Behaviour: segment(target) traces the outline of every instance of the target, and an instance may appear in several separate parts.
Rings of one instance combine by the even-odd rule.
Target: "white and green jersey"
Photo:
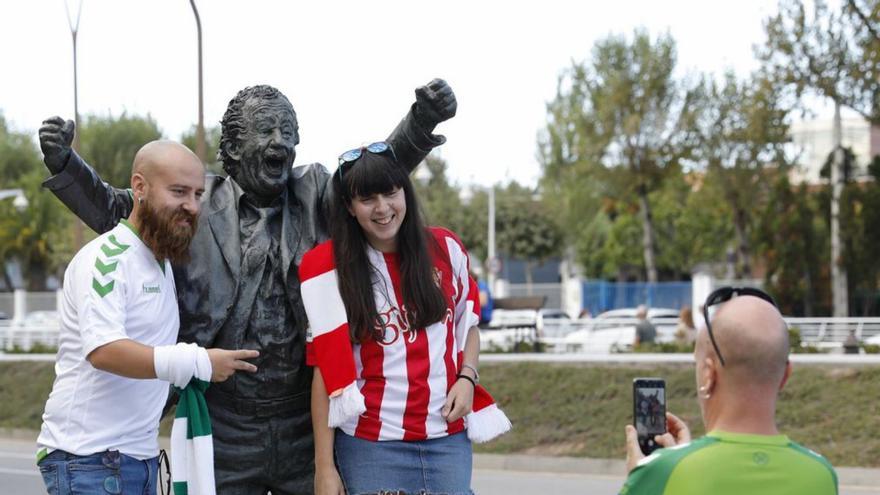
[[[837,476],[832,466],[824,457],[790,440],[784,435],[752,435],[713,431],[702,438],[688,444],[659,450],[642,460],[628,477],[619,495],[741,495],[745,494],[802,495],[836,495],[838,488]]]
[[[130,379],[96,369],[85,359],[94,349],[114,341],[127,338],[152,347],[175,344],[178,335],[179,319],[176,291],[170,263],[166,260],[159,262],[129,223],[123,220],[120,224],[83,247],[72,260],[65,273],[62,304],[60,311],[61,326],[55,370],[56,378],[45,409],[41,431],[37,442],[41,453],[59,449],[78,455],[87,455],[112,449],[141,460],[158,456],[158,428],[161,412],[167,398],[168,383],[156,379],[148,380]]]

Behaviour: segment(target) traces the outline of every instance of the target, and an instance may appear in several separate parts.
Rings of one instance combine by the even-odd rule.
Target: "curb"
[[[625,462],[621,459],[603,459],[589,458],[538,456],[518,454],[483,454],[475,453],[473,457],[473,464],[475,469],[565,474],[584,475],[597,475],[619,477],[622,481],[626,476]],[[880,487],[880,469],[875,468],[834,467],[838,477],[839,486],[876,488]]]
[[[621,459],[608,459],[555,456],[545,456],[518,454],[498,454],[477,453],[473,455],[473,469],[520,472],[547,473],[579,475],[599,475],[619,478],[623,480],[626,476],[625,462]],[[876,488],[880,487],[880,468],[835,467],[840,486]],[[25,429],[0,428],[0,439],[34,443],[39,432]],[[170,449],[170,444],[168,437],[159,437],[161,448]]]

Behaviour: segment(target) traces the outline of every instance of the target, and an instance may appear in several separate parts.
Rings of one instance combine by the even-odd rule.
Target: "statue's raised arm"
[[[133,204],[132,197],[127,189],[118,189],[102,181],[99,175],[72,150],[71,145],[76,130],[73,122],[56,116],[45,120],[39,130],[39,138],[45,165],[53,175],[42,184],[49,189],[76,215],[91,228],[99,234],[111,230],[121,219],[129,217]]]
[[[408,113],[387,139],[394,150],[399,163],[407,167],[410,172],[422,161],[433,148],[445,143],[445,136],[432,134],[434,129],[438,124],[451,118],[455,115],[457,108],[457,101],[451,87],[442,79],[434,79],[430,83],[415,90],[416,100]]]

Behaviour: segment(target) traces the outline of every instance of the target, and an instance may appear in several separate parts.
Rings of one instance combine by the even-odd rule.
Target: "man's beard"
[[[189,251],[190,244],[197,227],[198,216],[188,212],[181,207],[176,209],[166,208],[160,210],[153,208],[148,200],[140,204],[140,233],[142,241],[149,247],[158,260],[168,259],[175,264],[180,264],[188,262],[190,258]],[[189,220],[189,225],[178,225],[179,220]]]

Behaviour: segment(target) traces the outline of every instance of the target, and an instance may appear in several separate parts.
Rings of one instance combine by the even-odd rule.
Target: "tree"
[[[226,176],[226,174],[217,158],[217,154],[221,133],[221,129],[218,125],[205,129],[205,148],[206,152],[205,165],[208,172],[217,175]],[[188,147],[191,151],[196,152],[196,142],[197,126],[195,124],[181,136],[181,143]]]
[[[793,188],[785,174],[778,174],[771,182],[769,198],[759,210],[758,223],[758,250],[764,258],[767,266],[766,285],[778,303],[783,314],[812,316],[819,314],[827,314],[830,308],[829,273],[828,264],[822,262],[828,259],[828,233],[827,217],[823,214],[821,194],[810,193],[806,183]]]
[[[563,243],[562,233],[551,213],[540,200],[534,197],[534,191],[513,182],[496,194],[497,212],[497,241],[499,250],[511,256],[525,261],[527,286],[531,291],[532,281],[532,269],[536,263],[542,263],[554,256],[561,254]]]
[[[80,154],[88,159],[105,181],[116,187],[126,188],[130,186],[131,169],[135,154],[145,143],[162,138],[162,134],[155,120],[148,115],[144,117],[123,113],[118,118],[110,114],[106,116],[88,115],[79,131],[80,137]]]
[[[790,111],[782,106],[781,88],[771,80],[756,74],[747,80],[738,81],[733,73],[725,74],[723,86],[713,82],[707,83],[707,92],[700,119],[701,144],[696,150],[696,155],[713,183],[717,185],[722,198],[728,203],[735,236],[736,269],[735,276],[739,278],[751,276],[751,250],[752,222],[756,207],[767,195],[766,167],[786,168],[789,161],[785,152],[788,131],[787,116]]]
[[[779,13],[765,21],[766,44],[757,51],[767,73],[790,86],[798,98],[807,92],[832,100],[835,109],[834,146],[837,156],[831,172],[832,195],[831,206],[831,273],[834,316],[848,315],[847,274],[844,265],[845,256],[841,240],[840,213],[843,184],[842,169],[844,163],[840,110],[843,105],[876,122],[880,114],[877,107],[880,100],[880,58],[877,52],[877,39],[870,35],[877,17],[876,8],[872,8],[868,18],[860,7],[873,1],[848,3],[850,14],[830,10],[823,0],[817,0],[810,16],[801,0],[783,0],[780,4]]]
[[[31,136],[25,133],[16,132],[10,129],[1,111],[0,113],[0,180],[2,180],[3,188],[11,187],[11,184],[17,183],[21,177],[31,171],[42,168],[42,161]]]
[[[41,187],[46,174],[40,155],[30,133],[16,132],[10,129],[4,118],[0,114],[0,178],[3,188],[21,188],[29,202],[28,208],[21,212],[14,208],[11,201],[0,201],[0,261],[16,260],[20,264],[25,276],[26,288],[30,290],[45,290],[46,275],[57,274],[73,254],[73,241],[70,229],[73,217],[53,195]]]
[[[611,36],[596,43],[591,62],[574,63],[561,79],[555,100],[548,105],[548,126],[539,143],[544,169],[557,179],[571,178],[571,170],[599,171],[601,167],[622,169],[624,173],[596,174],[602,182],[615,189],[620,197],[634,196],[638,200],[642,229],[642,244],[647,280],[657,282],[657,251],[652,213],[649,194],[660,186],[668,172],[678,168],[681,160],[687,157],[693,144],[694,101],[696,90],[673,78],[676,56],[674,40],[668,34],[652,42],[648,34],[638,30],[631,43],[621,36]],[[594,189],[586,193],[595,200]],[[571,192],[570,200],[579,193]]]

